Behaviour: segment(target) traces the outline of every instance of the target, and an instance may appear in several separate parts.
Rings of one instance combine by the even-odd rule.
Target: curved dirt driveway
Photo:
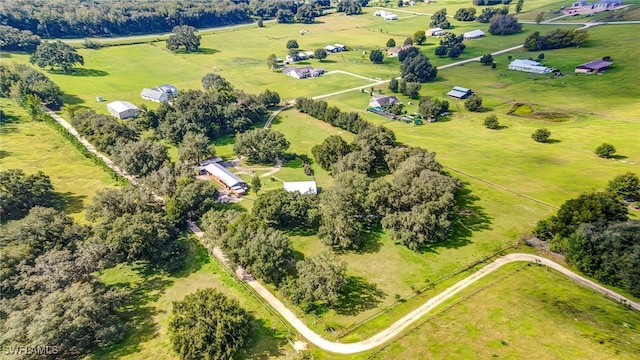
[[[236,275],[250,286],[302,335],[307,340],[323,350],[341,354],[352,354],[370,350],[382,345],[391,340],[415,322],[435,308],[469,286],[508,263],[523,261],[531,262],[549,267],[559,272],[579,284],[592,289],[629,306],[640,312],[640,303],[634,302],[623,296],[577,274],[557,263],[546,258],[529,254],[515,253],[503,256],[490,263],[468,277],[449,287],[391,325],[375,335],[363,341],[354,343],[342,343],[330,341],[326,339],[306,326],[299,318],[265,287],[242,269],[237,268]],[[204,234],[195,223],[189,222],[189,228],[197,237],[202,238]],[[222,262],[228,261],[220,249],[216,248],[212,254]]]

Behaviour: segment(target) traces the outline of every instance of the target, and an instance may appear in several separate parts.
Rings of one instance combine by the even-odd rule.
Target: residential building
[[[248,187],[247,183],[218,163],[212,163],[205,166],[204,167],[205,172],[209,175],[210,178],[216,181],[223,186],[228,190],[238,195],[243,195]]]
[[[139,109],[131,103],[126,101],[115,101],[107,104],[107,109],[111,115],[119,119],[123,120],[136,117]]]
[[[374,94],[371,98],[369,102],[369,107],[380,107],[380,108],[393,105],[401,102],[400,101],[396,96],[390,96]]]
[[[283,182],[284,188],[287,192],[298,192],[302,194],[317,194],[317,188],[316,181],[298,181],[296,182]]]
[[[298,68],[294,67],[287,67],[282,70],[283,74],[299,79],[317,77],[321,76],[326,71],[322,68],[314,68],[310,66],[306,66]]]
[[[390,48],[387,51],[387,55],[390,57],[398,56],[399,52],[412,46],[410,45],[401,45],[403,46],[398,46]]]
[[[575,67],[575,73],[596,74],[604,71],[605,69],[610,67],[613,63],[613,62],[601,60],[595,60]]]
[[[508,65],[508,69],[513,70],[521,71],[538,74],[546,74],[552,72],[552,69],[542,65],[536,61],[525,59],[515,59]]]

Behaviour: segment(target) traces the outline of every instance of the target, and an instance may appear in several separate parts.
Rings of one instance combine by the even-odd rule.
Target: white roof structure
[[[383,16],[384,20],[398,20],[398,15],[391,13],[387,13],[387,14]]]
[[[167,97],[166,93],[162,91],[157,88],[150,89],[148,88],[144,88],[141,92],[141,97],[155,101],[159,102],[164,101],[168,98]]]
[[[534,73],[543,74],[549,73],[553,70],[543,65],[536,61],[525,59],[515,59],[508,65],[508,69]]]
[[[317,186],[315,181],[299,181],[295,182],[284,182],[284,189],[289,192],[294,192],[296,191],[302,194],[317,194]]]
[[[481,30],[475,30],[468,32],[464,33],[464,38],[467,39],[476,38],[484,36],[486,34]]]
[[[129,110],[139,110],[136,106],[131,103],[126,101],[122,101],[118,100],[107,104],[107,108],[108,107],[119,113],[125,112]]]
[[[155,89],[163,92],[170,95],[175,95],[178,93],[178,89],[174,86],[169,84],[166,84],[158,86],[157,87],[153,89]]]
[[[210,174],[214,176],[226,185],[231,188],[236,188],[234,187],[242,186],[246,184],[244,181],[234,174],[229,171],[221,165],[217,163],[212,163],[204,166],[204,170]]]

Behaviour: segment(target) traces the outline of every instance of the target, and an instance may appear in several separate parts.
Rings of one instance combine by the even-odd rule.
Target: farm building
[[[321,76],[325,71],[323,68],[314,68],[310,66],[307,66],[298,68],[294,67],[288,67],[283,69],[282,72],[286,75],[299,79],[315,77]]]
[[[390,13],[388,13],[382,17],[384,18],[382,19],[387,20],[398,20],[398,16],[396,14]]]
[[[339,52],[342,51],[347,51],[347,46],[342,44],[337,43],[335,44],[334,45]]]
[[[169,84],[165,84],[150,89],[144,88],[140,94],[143,99],[156,102],[163,102],[168,101],[170,96],[174,96],[178,94],[178,89],[174,86]]]
[[[328,52],[333,53],[338,52],[338,50],[335,46],[331,45],[328,45],[323,48]]]
[[[601,60],[595,60],[590,62],[580,65],[575,68],[575,73],[595,74],[603,71],[611,66],[613,62]]]
[[[111,115],[115,116],[119,119],[123,120],[136,117],[139,109],[131,103],[126,101],[115,101],[107,104],[107,109]]]
[[[473,91],[469,89],[457,86],[454,86],[452,90],[447,93],[448,96],[453,97],[459,99],[465,99],[473,94]]]
[[[472,30],[474,31],[467,32],[463,34],[464,39],[474,39],[482,37],[486,36],[485,35],[485,33],[481,30]]]
[[[437,28],[433,28],[426,31],[426,35],[429,36],[438,36],[443,35],[444,32],[442,28],[436,27]]]
[[[308,58],[310,59],[315,57],[315,55],[313,51],[305,51],[304,53],[307,57]]]
[[[400,101],[396,96],[375,95],[375,93],[371,98],[369,102],[369,107],[383,107],[393,105],[401,102]]]
[[[508,65],[508,69],[513,70],[521,71],[538,74],[546,74],[552,72],[552,69],[542,65],[538,62],[530,60],[524,59],[525,60],[519,59],[515,59]]]
[[[374,12],[374,16],[383,17],[389,13],[383,10],[378,10]]]
[[[302,194],[317,194],[317,186],[315,181],[298,181],[296,182],[283,182],[284,188],[287,192],[298,192]]]
[[[387,55],[391,57],[396,56],[398,56],[399,52],[412,46],[410,45],[401,45],[403,46],[398,46],[390,48],[387,51]]]
[[[227,189],[238,195],[241,195],[245,193],[248,186],[244,181],[234,174],[229,171],[224,167],[218,163],[212,163],[203,167],[208,176],[222,185]]]

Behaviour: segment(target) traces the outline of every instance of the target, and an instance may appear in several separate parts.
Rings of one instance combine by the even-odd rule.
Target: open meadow
[[[400,144],[422,147],[435,153],[447,172],[465,183],[457,205],[458,217],[451,240],[418,253],[396,243],[383,230],[374,228],[367,234],[369,246],[363,251],[338,254],[348,267],[350,294],[342,306],[309,314],[280,297],[311,328],[328,339],[349,342],[362,340],[380,331],[444,289],[477,269],[476,262],[510,246],[530,231],[538,220],[548,217],[565,201],[587,191],[603,190],[611,178],[625,172],[640,173],[640,73],[636,69],[640,51],[637,36],[640,25],[606,25],[589,29],[590,39],[579,48],[544,51],[544,63],[567,76],[537,75],[507,70],[508,58],[537,57],[539,53],[516,50],[495,57],[496,69],[475,62],[440,70],[436,81],[422,84],[421,95],[444,99],[453,85],[468,87],[484,99],[485,112],[467,112],[462,101],[449,99],[451,114],[439,122],[416,125],[394,121],[366,112],[370,94],[355,90],[323,99],[345,111],[357,111],[368,121],[393,129]],[[389,22],[373,16],[374,8],[366,8],[361,16],[327,15],[310,25],[266,23],[264,29],[251,26],[203,34],[200,53],[169,53],[163,41],[79,50],[86,63],[73,74],[46,73],[65,93],[65,102],[106,113],[106,102],[124,100],[154,108],[157,104],[140,99],[140,89],[168,83],[183,89],[201,88],[200,78],[209,72],[218,73],[239,89],[257,94],[267,89],[279,92],[283,99],[317,96],[370,84],[368,80],[340,72],[302,81],[270,70],[265,62],[270,53],[285,58],[287,40],[296,39],[304,51],[340,42],[354,50],[330,55],[326,61],[311,60],[298,63],[383,80],[399,75],[398,59],[385,57],[383,64],[372,64],[364,51],[382,48],[390,37],[400,44],[417,30],[429,29],[430,14],[446,6],[450,16],[459,8],[472,6],[470,1],[454,0],[397,9],[400,21]],[[516,264],[503,269],[465,292],[463,301],[429,316],[428,321],[378,352],[343,357],[311,349],[320,358],[469,358],[507,357],[572,358],[635,358],[640,352],[640,316],[546,269]],[[177,275],[146,274],[134,265],[107,270],[100,277],[106,284],[133,290],[137,301],[130,311],[132,329],[125,342],[94,354],[96,359],[172,358],[166,329],[172,301],[201,288],[217,287],[254,313],[261,325],[245,358],[296,358],[285,339],[286,328],[199,246],[193,244],[189,268]],[[3,98],[2,111],[22,120],[12,120],[0,127],[3,169],[21,167],[27,172],[41,170],[51,177],[56,190],[68,198],[67,211],[78,220],[84,217],[84,208],[98,189],[115,186],[106,173],[85,158],[48,125],[25,120],[25,112]],[[289,152],[311,156],[311,148],[333,134],[351,142],[355,135],[291,109],[282,112],[270,127],[283,133],[291,144]],[[580,27],[524,24],[522,33],[464,41],[468,48],[458,60],[433,56],[438,40],[430,37],[420,48],[437,66],[520,45],[530,32]],[[278,170],[240,163],[247,170],[239,175],[248,183],[253,175],[261,176],[262,191],[281,187],[281,181],[306,180],[300,160],[292,160]],[[317,254],[325,249],[314,233],[289,232],[298,259]],[[600,76],[573,75],[574,66],[610,55],[615,65]],[[556,10],[571,1],[526,0],[520,19],[532,20],[538,12]],[[320,190],[333,185],[332,176],[311,160],[311,167]],[[526,104],[538,112],[555,112],[551,119],[536,118],[534,114],[509,115],[515,104]],[[614,159],[598,159],[593,150],[605,141],[618,149]],[[488,24],[451,20],[455,33],[488,28]],[[232,159],[233,137],[216,142],[217,155]],[[538,127],[551,130],[551,142],[537,144],[530,136]],[[28,63],[26,54],[1,53],[2,62]],[[498,131],[485,128],[481,121],[494,113],[502,126]],[[396,93],[410,114],[418,110],[417,102]],[[250,211],[257,196],[251,191],[239,204]],[[391,94],[386,84],[375,87],[383,94]],[[171,158],[176,159],[176,147],[170,147]],[[96,96],[104,96],[105,103],[97,102]]]

